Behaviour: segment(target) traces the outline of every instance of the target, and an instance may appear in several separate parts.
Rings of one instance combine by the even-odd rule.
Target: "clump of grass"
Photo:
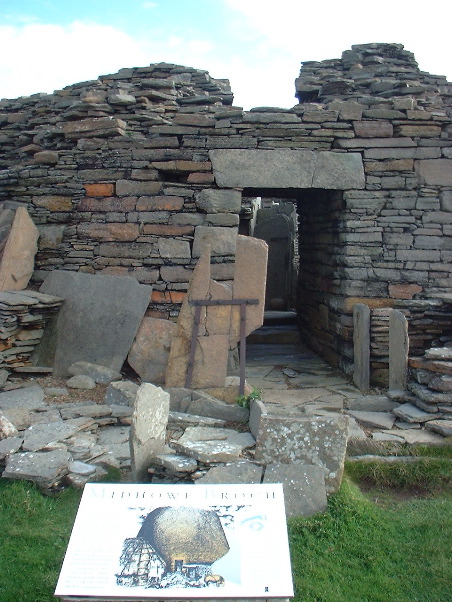
[[[385,461],[358,461],[346,463],[346,474],[354,481],[371,487],[395,489],[401,491],[410,489],[428,492],[432,492],[444,490],[452,486],[452,461],[448,458],[434,458],[422,457],[417,460],[408,462],[403,460],[391,462]]]

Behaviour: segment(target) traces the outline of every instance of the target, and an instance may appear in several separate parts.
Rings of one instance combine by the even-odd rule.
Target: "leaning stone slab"
[[[438,419],[438,414],[434,413],[428,413],[409,403],[407,403],[397,407],[392,411],[396,416],[405,421],[411,423],[422,423],[426,422],[430,420]]]
[[[263,471],[263,467],[246,460],[239,460],[239,461],[229,463],[223,466],[214,466],[202,477],[196,480],[194,484],[224,484],[222,483],[233,484],[237,483],[244,484],[257,484],[261,483]]]
[[[193,392],[193,399],[186,411],[190,414],[194,414],[200,416],[207,416],[213,418],[218,418],[227,422],[232,422],[247,423],[249,416],[249,412],[248,410],[237,405],[232,405],[200,392]]]
[[[427,429],[435,432],[446,437],[452,436],[452,419],[444,419],[442,420],[433,420],[427,423],[426,426]]]
[[[71,460],[71,455],[66,451],[60,450],[45,452],[31,452],[17,453],[9,457],[7,461],[5,470],[2,474],[3,478],[30,480],[45,488],[50,488],[58,484],[68,471],[68,465]]]
[[[147,476],[147,472],[152,457],[160,453],[164,450],[169,410],[169,394],[150,383],[144,383],[139,387],[135,401],[130,434],[130,445],[132,474],[134,479],[142,480]]]
[[[255,461],[270,464],[274,462],[288,464],[295,462],[305,463],[321,467],[324,471],[327,492],[334,492],[339,488],[343,472],[348,433],[348,417],[342,415],[338,416],[313,416],[297,418],[292,415],[288,417],[266,415],[261,417],[261,424],[256,444]]]
[[[68,374],[75,376],[76,375],[82,375],[90,377],[98,384],[108,384],[114,381],[118,381],[122,379],[122,376],[120,372],[105,366],[85,361],[78,361],[68,367]]]
[[[45,406],[43,389],[38,385],[33,385],[31,386],[0,393],[0,409],[5,410],[12,408],[23,408],[29,410],[34,410]]]
[[[388,412],[376,412],[362,411],[348,410],[347,413],[357,420],[357,421],[365,426],[372,428],[385,429],[391,429],[396,419],[394,415]]]
[[[257,439],[259,431],[261,418],[262,416],[267,414],[267,410],[263,401],[255,399],[251,401],[250,408],[249,421],[249,425],[250,431],[253,437]]]
[[[92,275],[61,270],[57,270],[50,273],[41,287],[42,292],[60,296],[65,300],[58,315],[56,323],[50,334],[45,333],[42,341],[35,355],[35,363],[42,365],[53,365],[55,376],[66,375],[69,366],[78,361],[87,361],[120,371],[150,300],[151,287],[140,285],[135,278],[103,275]]]
[[[2,252],[0,260],[0,291],[22,290],[26,288],[33,272],[35,255],[37,251],[37,243],[39,236],[39,232],[30,217],[27,211],[24,207],[18,207],[15,213],[10,231]]]
[[[327,499],[324,472],[322,467],[297,462],[290,464],[274,463],[266,466],[263,483],[283,483],[286,517],[303,516],[310,516],[317,513],[326,511],[327,505]]]

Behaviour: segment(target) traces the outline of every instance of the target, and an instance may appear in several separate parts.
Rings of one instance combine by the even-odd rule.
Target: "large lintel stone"
[[[217,149],[209,152],[215,178],[218,186],[228,188],[240,187],[245,188],[318,188],[342,190],[364,188],[365,182],[362,159],[360,153],[341,153],[304,150],[264,150],[232,149]]]
[[[95,275],[59,270],[50,273],[41,287],[41,292],[57,295],[65,299],[57,318],[56,327],[46,331],[36,357],[41,365],[53,365],[55,375],[66,375],[69,366],[78,361],[86,361],[108,367],[120,371],[148,306],[152,289],[139,283],[135,278],[101,275]]]

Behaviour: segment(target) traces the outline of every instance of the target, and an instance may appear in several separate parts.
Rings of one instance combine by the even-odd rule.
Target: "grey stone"
[[[348,433],[348,417],[342,415],[338,416],[318,417],[317,416],[297,418],[293,416],[285,417],[267,415],[261,417],[261,425],[256,445],[255,460],[267,464],[274,462],[288,463],[300,462],[321,467],[324,471],[327,492],[336,491],[340,485],[343,472]]]
[[[160,466],[174,473],[191,473],[198,469],[198,464],[196,460],[179,454],[158,454],[152,458],[152,464],[156,466]]]
[[[16,453],[8,457],[5,470],[2,474],[2,478],[30,480],[45,488],[49,488],[59,484],[61,480],[68,471],[68,465],[71,460],[71,455],[66,451],[60,450],[45,452],[32,452]]]
[[[402,437],[395,434],[379,432],[375,432],[371,434],[374,441],[381,442],[387,442],[404,443],[405,441],[406,440]]]
[[[184,444],[179,441],[173,442],[173,446],[177,451],[206,464],[235,461],[240,455],[242,451],[241,445],[229,443],[225,440],[207,441],[187,441]]]
[[[223,420],[227,422],[233,422],[246,423],[249,418],[249,411],[235,404],[229,404],[201,392],[193,392],[193,399],[186,411],[190,414],[194,414],[198,416],[206,416]]]
[[[200,257],[205,247],[209,244],[212,256],[230,256],[234,255],[236,246],[237,228],[204,226],[196,226],[192,253],[193,257]]]
[[[359,422],[364,425],[373,428],[380,428],[388,429],[392,428],[395,421],[395,416],[388,412],[373,412],[363,411],[347,410],[347,414],[351,415],[353,417]]]
[[[254,438],[257,439],[259,431],[260,425],[261,416],[266,415],[267,411],[264,402],[256,399],[251,401],[250,408],[249,421],[249,425],[250,431]]]
[[[18,430],[14,425],[5,415],[0,412],[0,440],[6,439],[10,437],[14,437],[18,436]]]
[[[108,384],[114,381],[118,381],[122,379],[122,376],[120,372],[105,366],[85,361],[78,361],[68,367],[68,374],[73,375],[82,375],[91,377],[97,384]]]
[[[428,349],[425,353],[425,357],[429,359],[444,360],[452,360],[452,347],[447,347],[441,348],[435,347]]]
[[[164,448],[169,409],[169,394],[160,388],[148,383],[144,383],[139,387],[135,401],[130,434],[130,452],[132,463],[132,472],[133,478],[139,481],[145,478],[152,457],[162,452]]]
[[[64,397],[68,395],[68,391],[66,387],[46,387],[45,389],[44,387],[45,396],[48,397],[55,398],[60,397]]]
[[[54,366],[54,375],[61,376],[66,375],[68,366],[78,361],[87,361],[120,371],[150,300],[152,288],[138,284],[136,278],[86,274],[57,270],[50,273],[41,287],[42,292],[61,296],[65,301],[59,313],[53,332],[46,337],[46,331],[40,346],[35,355],[35,363]]]
[[[190,414],[183,412],[177,412],[169,411],[169,417],[168,422],[170,426],[175,427],[203,426],[214,427],[223,427],[226,425],[226,421],[214,418],[207,417],[203,416],[198,416]]]
[[[419,423],[423,423],[438,418],[438,415],[435,413],[427,413],[413,405],[409,403],[401,405],[392,410],[395,415],[404,421],[411,423],[415,422]]]
[[[217,466],[211,467],[209,471],[203,476],[195,481],[195,484],[221,484],[225,483],[232,484],[245,483],[257,484],[261,483],[263,471],[263,467],[246,460],[239,460],[239,461],[229,463],[223,466]]]
[[[355,419],[354,418],[350,416],[349,419],[348,440],[353,439],[366,439],[367,437],[366,433],[363,430],[357,423]]]
[[[411,423],[400,420],[396,420],[394,423],[394,427],[397,428],[404,430],[402,429],[420,429],[422,424],[418,423]]]
[[[302,463],[295,462],[289,465],[273,463],[269,465],[265,468],[264,483],[277,483],[281,482],[283,484],[286,515],[288,518],[296,516],[310,516],[325,511],[327,507],[327,499],[324,472],[321,467]]]
[[[4,460],[8,456],[15,453],[21,448],[23,440],[21,437],[10,437],[0,441],[0,460]]]
[[[177,412],[186,412],[186,411],[192,400],[192,390],[181,387],[176,387],[172,388],[170,387],[165,389],[170,395],[170,410]]]
[[[131,417],[133,413],[133,408],[128,406],[119,405],[111,404],[109,406],[111,410],[111,416],[115,418],[122,418]]]
[[[139,328],[128,354],[128,361],[130,365],[139,376],[143,382],[151,382],[154,384],[163,384],[165,381],[165,374],[168,361],[169,352],[173,337],[176,333],[176,325],[169,320],[165,320],[148,317],[144,317]]]
[[[57,422],[49,424],[37,424],[30,427],[24,433],[24,438],[23,447],[24,451],[37,451],[45,449],[50,443],[54,443],[63,442],[70,437],[72,437],[78,430],[77,426],[69,424],[66,422]]]
[[[440,420],[433,420],[426,423],[426,428],[437,433],[446,437],[452,436],[452,419],[444,419]]]
[[[74,461],[69,463],[68,467],[70,472],[80,475],[84,476],[88,476],[94,474],[98,468],[96,466],[79,461]]]
[[[353,381],[360,390],[364,392],[368,391],[370,386],[370,310],[368,306],[364,304],[359,303],[353,306],[353,333],[354,355],[354,362]]]
[[[91,390],[96,387],[96,382],[92,377],[81,374],[76,374],[78,375],[73,376],[66,381],[67,387],[77,389],[82,389]]]
[[[385,395],[366,395],[347,400],[347,409],[352,410],[372,412],[390,412],[399,405],[397,402],[391,400]]]
[[[389,317],[389,389],[394,390],[405,390],[407,379],[408,355],[409,342],[408,333],[408,323],[406,317],[401,311],[395,310],[391,310]]]
[[[34,410],[45,406],[44,397],[44,390],[38,385],[31,385],[33,386],[24,387],[1,393],[0,394],[0,409],[4,410],[18,408],[30,410]]]
[[[184,444],[188,442],[209,441],[225,441],[231,444],[240,446],[242,450],[246,448],[251,447],[255,444],[255,439],[250,433],[244,432],[238,432],[232,429],[208,427],[204,426],[199,426],[195,427],[188,427],[182,436],[177,441],[178,444]]]
[[[206,213],[239,213],[241,206],[241,193],[237,190],[227,190],[205,189],[198,192],[195,197],[196,206],[202,211]]]
[[[127,443],[129,441],[130,429],[124,426],[119,427],[115,426],[109,426],[111,427],[106,427],[99,430],[97,440],[98,444],[105,446],[115,445],[123,443]]]
[[[428,444],[436,445],[440,445],[444,444],[445,439],[440,435],[429,431],[424,429],[414,430],[407,430],[403,429],[397,431],[397,436],[402,436],[406,443],[414,445],[418,444],[421,445]],[[389,434],[394,434],[393,432]]]
[[[110,405],[132,406],[138,390],[139,385],[131,381],[116,381],[109,384],[105,395],[104,404],[112,406]]]
[[[228,188],[309,188],[313,187],[330,189],[359,189],[364,188],[364,172],[361,155],[357,153],[340,153],[303,150],[267,150],[217,149],[209,152],[215,178],[218,186]]]
[[[112,411],[109,406],[94,404],[95,403],[87,404],[74,403],[72,404],[66,404],[60,407],[60,412],[63,419],[65,420],[82,417],[85,419],[86,417],[93,418],[97,418],[111,415]]]

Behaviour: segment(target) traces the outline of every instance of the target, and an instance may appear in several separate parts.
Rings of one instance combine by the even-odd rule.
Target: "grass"
[[[381,471],[375,467],[370,472],[373,476],[369,482],[369,463],[352,462],[347,465],[348,474],[339,492],[330,497],[327,512],[312,517],[289,519],[288,526],[297,602],[452,602],[452,496],[450,476],[452,463],[443,457],[403,465],[403,474],[397,466],[384,464]],[[80,492],[70,488],[55,497],[44,497],[31,483],[0,480],[0,601],[5,602],[51,602],[53,593],[80,498]],[[365,480],[367,492],[363,493],[351,478],[358,482]],[[415,496],[421,489],[423,498]]]

